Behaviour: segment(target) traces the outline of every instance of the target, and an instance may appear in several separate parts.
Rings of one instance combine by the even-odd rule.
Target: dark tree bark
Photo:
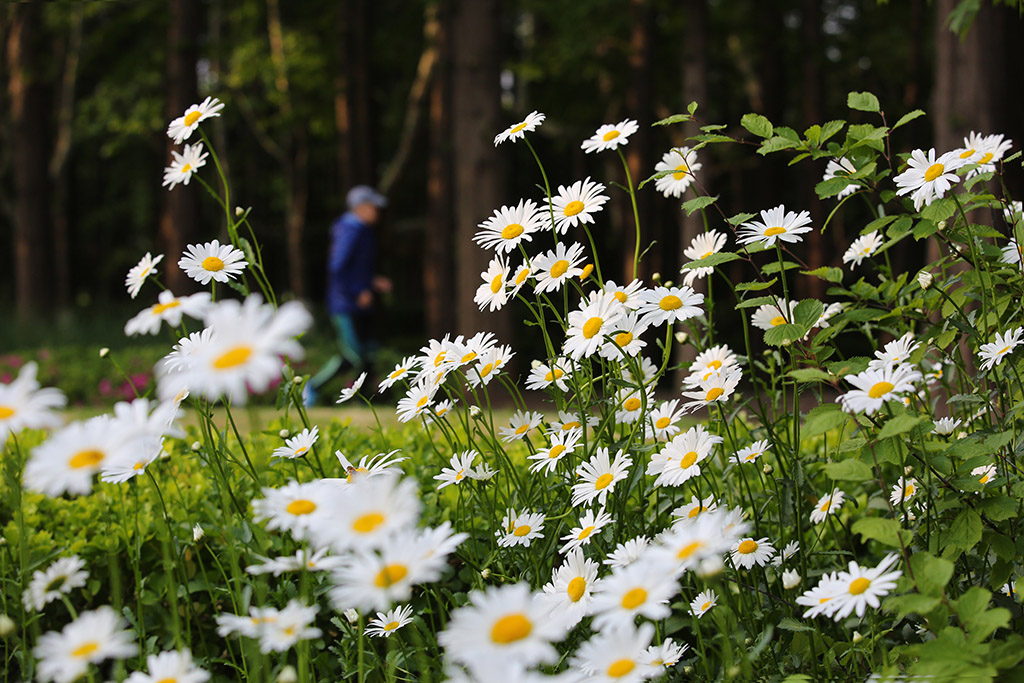
[[[455,222],[457,276],[456,330],[466,335],[485,329],[495,332],[502,341],[508,341],[510,329],[507,312],[482,314],[472,298],[491,255],[471,241],[478,225],[502,204],[503,170],[501,159],[493,144],[493,136],[503,128],[500,113],[499,55],[497,47],[500,43],[500,5],[498,0],[454,0],[452,8],[450,28],[452,61],[451,88],[454,172]]]
[[[424,241],[423,278],[425,306],[425,324],[428,336],[438,338],[455,328],[455,313],[451,303],[454,299],[453,256],[454,251],[452,203],[451,199],[452,183],[451,131],[448,125],[450,114],[450,48],[446,29],[451,3],[441,0],[436,5],[435,17],[438,24],[436,38],[438,62],[429,95],[429,113],[430,143],[427,176],[427,226]]]
[[[8,9],[11,19],[7,43],[8,81],[7,85],[10,109],[11,147],[14,181],[13,214],[13,262],[16,311],[20,318],[37,317],[50,309],[53,299],[50,260],[53,253],[49,221],[49,182],[47,165],[49,142],[47,131],[48,120],[47,87],[42,73],[44,56],[48,47],[43,41],[41,21],[41,5],[37,3],[21,3]]]
[[[805,129],[811,125],[823,123],[822,98],[823,85],[820,59],[823,52],[821,3],[817,0],[803,0],[802,7],[801,45],[803,55],[802,68],[802,122]],[[821,180],[822,166],[811,163],[802,163],[799,168],[799,185],[802,189],[799,209],[809,210],[814,229],[805,235],[805,257],[811,270],[827,264],[821,227],[827,218],[827,206],[818,199],[813,187]],[[825,281],[813,276],[796,281],[803,285],[804,291],[800,294],[821,300],[825,292]]]
[[[627,116],[638,121],[639,129],[630,139],[624,150],[634,186],[638,184],[653,171],[650,128],[653,96],[652,71],[654,35],[654,12],[649,0],[630,0],[631,23],[629,60],[629,79],[625,95]],[[649,190],[637,194],[637,206],[641,229],[641,253],[654,240],[663,248],[656,247],[648,251],[638,273],[632,273],[636,242],[635,220],[630,202],[619,202],[624,214],[620,222],[624,227],[623,269],[627,277],[649,275],[675,263],[674,258],[668,262],[662,258],[665,236],[663,223],[650,221],[654,196]]]
[[[169,4],[169,16],[165,119],[169,121],[182,115],[187,107],[197,102],[196,64],[198,53],[197,43],[199,10],[199,0],[181,0]],[[165,285],[177,295],[195,290],[195,284],[176,264],[188,244],[198,240],[198,193],[182,187],[177,188],[162,193],[162,208],[159,223],[159,247],[166,255],[162,264]],[[171,151],[180,148],[165,136],[165,163],[171,163]]]
[[[367,0],[344,0],[338,9],[337,20],[337,51],[338,71],[335,76],[334,110],[338,140],[339,188],[341,197],[352,186],[358,184],[371,184],[376,183],[373,110],[369,89],[370,74],[369,43],[370,30]]]

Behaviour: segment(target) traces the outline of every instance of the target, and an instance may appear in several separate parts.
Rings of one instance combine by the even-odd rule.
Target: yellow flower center
[[[612,482],[614,477],[611,473],[605,473],[600,475],[595,482],[595,490],[601,490],[609,486]]]
[[[132,466],[133,471],[137,471],[142,470],[145,466],[143,462],[137,462]]]
[[[580,427],[581,423],[577,421],[572,421],[562,424],[562,431],[568,431],[572,429]]]
[[[624,594],[621,601],[621,605],[624,609],[631,610],[636,608],[643,604],[647,599],[647,591],[641,587],[637,587]]]
[[[677,555],[677,559],[682,560],[688,559],[692,555],[705,544],[701,541],[693,541],[678,551]]]
[[[614,292],[614,296],[618,302],[622,303],[626,302],[628,297],[624,292],[620,291]]]
[[[583,281],[590,276],[594,269],[594,264],[588,264],[584,266],[579,277],[581,281]]]
[[[178,679],[173,677],[168,677],[161,679],[158,681],[155,682],[157,683],[178,683]]]
[[[960,154],[959,158],[963,159],[967,159],[968,158],[974,154],[976,150],[972,149],[968,149],[964,151],[964,152]]]
[[[849,585],[849,593],[853,595],[860,595],[866,591],[870,585],[870,580],[862,577],[855,580]]]
[[[822,512],[827,512],[830,506],[831,501],[829,499],[825,499],[823,503],[819,506],[819,510]]]
[[[495,363],[489,363],[484,366],[480,372],[481,378],[487,377],[495,368]]]
[[[893,390],[894,386],[891,382],[881,381],[873,385],[868,392],[869,397],[873,399],[877,399],[882,397]]]
[[[709,369],[713,369],[716,370],[722,368],[722,362],[718,360],[713,360],[708,362],[706,367]]]
[[[549,449],[549,458],[554,459],[559,457],[566,450],[565,445],[557,444]]]
[[[216,272],[222,270],[225,266],[224,262],[218,257],[214,256],[211,256],[204,258],[201,265],[204,270]]]
[[[352,524],[352,530],[362,534],[371,533],[385,522],[385,516],[378,512],[371,512],[358,517]]]
[[[787,322],[783,316],[779,315],[774,317],[769,323],[773,326],[777,326],[783,324]]]
[[[707,391],[705,399],[706,402],[710,402],[715,400],[724,394],[724,389],[720,387],[714,387]]]
[[[99,649],[99,643],[96,641],[88,641],[71,652],[73,657],[87,657]]]
[[[675,168],[675,172],[671,175],[675,181],[681,180],[685,177],[689,170],[688,166],[684,163],[679,165]]]
[[[221,355],[214,360],[212,364],[215,369],[222,370],[229,369],[244,364],[250,357],[252,353],[251,347],[244,345],[240,345]]]
[[[576,215],[583,211],[584,207],[584,202],[577,200],[575,200],[570,202],[565,206],[564,211],[564,216],[571,217]]]
[[[15,410],[9,406],[5,405],[0,405],[0,420],[9,418],[15,414]]]
[[[438,368],[442,362],[443,364],[446,353],[445,351],[440,351],[437,355],[434,360],[434,366]]]
[[[685,454],[680,461],[680,465],[681,469],[686,469],[694,465],[698,458],[698,455],[696,451],[690,451]]]
[[[545,381],[550,382],[559,379],[564,375],[564,371],[555,367],[554,369],[548,371],[545,376]]]
[[[391,621],[384,626],[383,631],[388,632],[393,631],[399,627],[399,621]]]
[[[96,466],[104,459],[104,453],[98,450],[91,449],[77,452],[69,461],[69,466],[73,469],[79,469]]]
[[[758,549],[758,545],[755,541],[748,539],[739,544],[738,548],[738,552],[742,554],[749,554],[754,552]]]
[[[702,260],[715,253],[714,251],[709,251],[707,252],[701,256],[700,256],[698,260]]]
[[[703,505],[696,505],[688,512],[688,518],[694,518],[698,516],[703,510]]]
[[[665,311],[677,310],[682,306],[682,302],[680,298],[674,295],[667,295],[660,300],[659,307]]]
[[[197,110],[187,114],[184,118],[184,122],[185,126],[191,126],[196,123],[203,113]]]
[[[399,377],[406,372],[406,368],[402,367],[403,368],[398,368],[389,374],[389,379],[395,379]]]
[[[494,294],[498,293],[501,289],[503,285],[503,274],[499,273],[492,280],[490,284],[490,289],[493,295]]]
[[[614,338],[616,344],[620,347],[625,348],[632,341],[634,337],[631,332],[621,332],[616,334]]]
[[[601,317],[594,316],[587,320],[583,326],[582,331],[583,335],[586,339],[590,339],[599,333],[604,321]]]
[[[155,304],[151,309],[151,313],[154,315],[159,315],[167,310],[175,308],[180,306],[180,301],[174,300],[164,304]]]
[[[477,357],[477,353],[474,351],[470,351],[461,358],[461,363],[467,363],[473,360]]]
[[[531,531],[531,527],[528,525],[520,525],[513,531],[513,535],[517,537],[522,537],[528,535]]]
[[[786,228],[779,226],[769,227],[764,233],[764,236],[771,237],[777,235],[786,233]]]
[[[524,121],[524,122],[520,123],[513,127],[509,129],[509,134],[517,133],[525,129],[528,123]]]
[[[669,425],[671,421],[669,417],[665,416],[659,418],[655,423],[655,427],[658,429],[664,429]]]
[[[514,239],[518,237],[523,233],[524,229],[522,225],[513,223],[508,225],[501,230],[501,238],[508,240]]]
[[[418,408],[422,408],[429,400],[429,395],[425,395],[418,400],[416,404],[417,409]]]
[[[551,267],[549,273],[552,278],[558,278],[565,274],[569,267],[569,262],[563,259],[555,262]]]
[[[585,593],[586,587],[586,580],[580,576],[576,576],[569,583],[566,591],[570,600],[575,603],[579,601]]]
[[[521,425],[515,429],[515,434],[520,435],[521,435],[527,432],[529,428],[529,424],[524,424],[522,425]]]
[[[997,352],[997,355],[1002,355],[1008,352],[1010,348],[1010,346],[1009,345]]]
[[[589,537],[594,530],[596,526],[592,525],[583,529],[577,536],[577,540],[583,540]]]
[[[408,570],[404,565],[398,564],[392,564],[384,567],[376,576],[374,582],[378,588],[387,588],[402,580],[408,574]]]
[[[607,676],[614,678],[620,678],[625,676],[632,672],[636,665],[634,661],[629,659],[620,659],[611,664],[606,671]]]
[[[711,601],[707,601],[702,604],[702,605],[700,609],[701,612],[705,612],[709,609],[711,605]]]
[[[182,167],[181,171],[182,175],[187,174],[193,170],[191,165],[192,164],[188,163]]]
[[[636,410],[640,408],[642,404],[641,400],[635,397],[633,397],[626,400],[623,406],[625,410],[631,412]]]
[[[317,505],[313,501],[306,499],[298,499],[288,504],[286,510],[288,513],[296,516],[306,515],[312,513],[317,509]]]
[[[980,478],[979,483],[984,484],[989,480],[989,474],[987,473]]]
[[[613,130],[606,133],[602,136],[603,141],[610,141],[620,136],[620,132],[617,130]]]
[[[944,173],[944,164],[936,163],[928,167],[924,175],[924,181],[929,182],[933,181]]]
[[[908,498],[914,494],[916,489],[913,484],[907,484],[904,489],[904,498]]]
[[[517,286],[522,284],[526,279],[530,272],[529,268],[524,267],[519,270],[516,277],[515,283]]]
[[[502,617],[496,621],[492,627],[490,635],[493,642],[504,645],[512,643],[523,639],[529,636],[532,631],[532,624],[526,615],[521,613],[514,613]]]
[[[988,152],[979,159],[978,164],[985,164],[991,161],[993,157],[993,153]]]

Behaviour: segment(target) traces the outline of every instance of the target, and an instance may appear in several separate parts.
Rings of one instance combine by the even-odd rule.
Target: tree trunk
[[[654,29],[654,12],[649,0],[630,0],[631,25],[629,63],[630,76],[625,95],[627,116],[638,121],[639,129],[624,148],[627,163],[635,187],[654,170],[651,161],[652,62]],[[633,265],[636,243],[636,221],[633,215],[631,202],[620,203],[626,207],[623,219],[624,237],[623,268],[628,277],[641,277],[643,272],[649,275],[676,262],[672,258],[670,263],[661,258],[664,250],[663,225],[650,222],[653,195],[649,190],[637,194],[637,212],[640,218],[641,236],[640,252],[644,251],[653,240],[660,245],[649,251],[638,273],[633,273]]]
[[[368,37],[370,33],[366,0],[344,0],[338,9],[336,29],[338,37],[336,58],[338,63],[338,71],[335,76],[335,92],[334,103],[336,128],[338,135],[338,154],[340,197],[355,184],[372,184],[376,182],[372,106],[369,90],[370,70]]]
[[[41,5],[36,3],[22,3],[10,9],[11,15],[7,46],[9,104],[10,108],[12,157],[14,176],[13,223],[13,240],[16,312],[21,320],[48,312],[52,303],[52,284],[49,260],[52,255],[49,221],[49,189],[46,150],[50,147],[47,134],[48,112],[45,83],[42,79],[42,61],[46,48],[42,42]]]
[[[472,299],[492,253],[481,248],[471,241],[479,223],[487,218],[502,203],[503,171],[501,159],[493,144],[493,136],[503,128],[500,115],[499,59],[500,17],[498,0],[454,0],[451,18],[452,77],[452,105],[451,120],[453,136],[456,256],[457,272],[456,330],[466,335],[485,329],[495,332],[502,341],[509,341],[510,329],[507,312],[482,314]]]
[[[811,125],[823,123],[822,102],[822,73],[820,61],[822,53],[822,24],[821,5],[819,0],[803,0],[801,36],[803,57],[802,64],[802,122],[805,129]],[[800,205],[797,210],[809,210],[814,228],[805,235],[805,256],[810,270],[826,265],[821,227],[828,216],[826,204],[818,200],[814,187],[821,180],[823,167],[812,163],[800,164],[798,174],[801,191]],[[825,293],[825,281],[815,277],[798,279],[803,286],[798,294],[821,300]]]
[[[427,177],[427,226],[424,242],[423,279],[425,307],[425,326],[429,337],[438,338],[455,328],[455,315],[451,303],[454,299],[454,286],[452,268],[453,241],[451,132],[448,126],[451,106],[449,95],[450,49],[446,28],[450,9],[448,0],[439,0],[436,7],[438,62],[430,91],[429,113],[430,143]]]
[[[199,8],[199,0],[181,0],[170,3],[170,21],[168,29],[168,47],[165,119],[169,121],[182,115],[187,107],[197,102],[196,64],[198,53],[197,43]],[[198,193],[182,186],[163,193],[162,209],[159,224],[160,249],[166,254],[163,264],[165,285],[178,295],[195,290],[195,284],[176,264],[188,244],[196,242],[198,235]],[[171,163],[171,150],[180,148],[165,136],[165,163]]]

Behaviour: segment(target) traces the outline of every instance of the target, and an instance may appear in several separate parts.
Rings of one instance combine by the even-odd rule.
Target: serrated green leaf
[[[794,322],[809,329],[814,326],[821,316],[824,309],[823,303],[815,299],[804,299],[799,302],[794,309]]]
[[[842,120],[834,120],[826,122],[822,127],[820,142],[822,144],[835,135],[846,125],[846,121]]]
[[[805,271],[801,271],[801,274],[816,277],[830,282],[841,283],[843,276],[843,272],[840,268],[823,266],[813,270]]]
[[[919,593],[911,593],[906,595],[890,597],[884,603],[883,608],[887,611],[896,613],[899,620],[910,614],[926,615],[931,612],[940,602],[940,598],[932,596],[923,595]]]
[[[790,371],[787,375],[797,381],[805,383],[821,381],[828,382],[832,382],[832,377],[826,372],[817,368],[801,368]]]
[[[827,476],[838,481],[850,481],[859,482],[871,480],[874,477],[870,466],[863,462],[854,458],[849,458],[838,462],[828,463],[824,464],[824,470]]]
[[[876,96],[868,92],[851,92],[848,94],[847,105],[850,109],[871,112],[876,112],[880,111],[880,105]]]
[[[736,304],[736,308],[740,309],[745,308],[757,307],[763,305],[770,304],[774,305],[777,300],[775,297],[767,296],[761,296],[743,300]]]
[[[1018,513],[1018,502],[1006,495],[999,495],[994,497],[983,499],[979,505],[981,511],[986,517],[992,521],[1000,521],[1016,517]]]
[[[655,122],[651,126],[661,126],[685,122],[692,120],[692,114],[675,114]]]
[[[773,346],[781,346],[787,343],[795,341],[803,337],[808,332],[809,328],[805,326],[791,323],[785,323],[775,326],[764,332],[764,340],[766,344]]]
[[[775,136],[763,142],[757,151],[758,154],[765,156],[769,154],[787,149],[791,149],[799,147],[801,143],[779,136]]]
[[[937,222],[945,220],[953,216],[956,211],[956,204],[952,198],[947,197],[935,201],[922,209],[921,214],[922,218],[932,221]]]
[[[814,408],[807,415],[801,430],[801,435],[808,438],[820,435],[839,428],[848,421],[849,417],[835,404],[825,404]]]
[[[916,109],[902,116],[891,128],[895,129],[925,114],[924,110]]]
[[[705,208],[717,202],[718,196],[699,196],[682,203],[682,209],[686,211],[688,216],[693,214],[694,212]]]
[[[948,560],[934,556],[926,552],[918,552],[911,555],[910,562],[916,587],[920,593],[936,597],[941,596],[946,585],[951,578],[954,570],[954,564]]]
[[[877,437],[879,440],[896,436],[910,431],[918,425],[924,422],[930,422],[930,418],[914,416],[907,414],[900,414],[891,418],[884,424]]]
[[[778,624],[778,627],[783,630],[798,632],[802,631],[807,632],[811,632],[816,630],[815,628],[807,625],[791,617],[783,617]],[[804,678],[799,680],[810,680],[805,678]]]
[[[741,119],[741,125],[750,132],[762,138],[771,138],[773,131],[773,127],[770,121],[762,115],[754,113],[747,113]]]
[[[851,184],[856,184],[851,182],[849,178],[845,177],[835,177],[820,182],[815,186],[815,190],[819,197],[823,199],[837,195],[845,189]]]
[[[681,267],[681,271],[690,270],[707,267],[712,267],[740,259],[740,256],[734,253],[728,252],[718,252],[720,253],[709,254],[697,260],[689,262]]]
[[[739,213],[727,219],[727,222],[732,225],[739,225],[743,223],[748,221],[756,216],[756,214],[748,213]]]
[[[979,514],[971,509],[963,509],[949,528],[949,533],[947,539],[948,544],[966,551],[971,549],[981,540],[982,530],[982,523]]]
[[[904,538],[904,546],[912,536],[912,532],[901,528],[900,524],[894,520],[880,517],[862,517],[853,524],[851,528],[853,533],[861,535],[865,540],[871,539],[896,548],[901,545],[900,538]]]
[[[787,270],[791,270],[799,268],[799,264],[789,261],[785,261],[781,264],[777,261],[770,261],[761,267],[761,272],[764,274],[770,274],[777,273],[784,269]]]
[[[762,291],[768,289],[777,282],[777,278],[774,277],[769,280],[762,282],[748,282],[739,284],[735,287],[737,291]]]

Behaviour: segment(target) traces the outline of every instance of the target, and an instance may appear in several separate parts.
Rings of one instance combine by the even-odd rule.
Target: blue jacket
[[[371,289],[375,270],[376,242],[372,227],[363,222],[353,213],[347,212],[331,226],[331,241],[328,265],[327,309],[330,314],[341,313],[350,314],[359,311],[356,303],[359,293]]]

